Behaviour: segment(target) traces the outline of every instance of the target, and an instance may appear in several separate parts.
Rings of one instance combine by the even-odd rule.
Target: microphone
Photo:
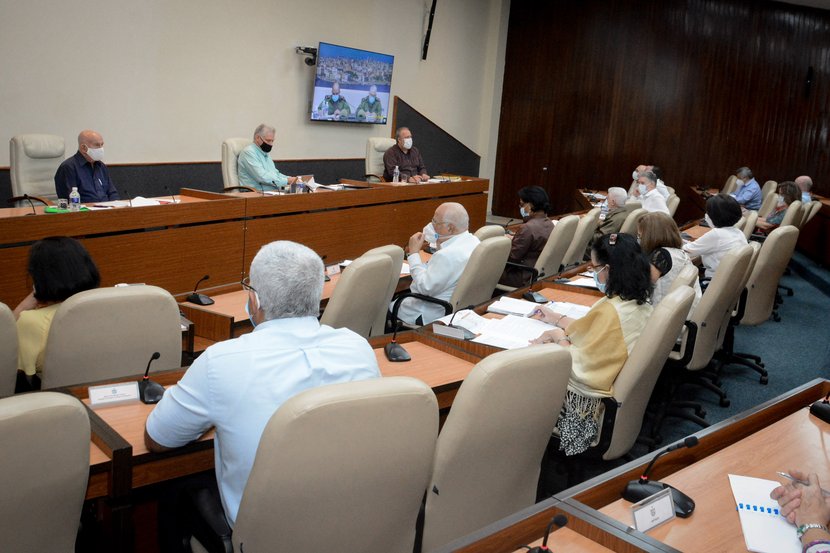
[[[173,204],[177,203],[177,201],[174,195],[170,192],[169,188],[165,183],[164,188],[164,189],[168,196],[169,195],[171,196],[172,202]]]
[[[384,346],[384,352],[387,359],[392,362],[406,362],[411,361],[411,356],[404,347],[396,342],[398,327],[398,320],[397,315],[402,301],[397,301],[393,309],[392,316],[392,322],[395,328],[394,329],[392,338],[390,342]]]
[[[548,539],[553,526],[555,525],[561,528],[566,526],[568,522],[567,516],[560,514],[556,514],[547,526],[542,545],[531,548],[528,547],[530,553],[540,553],[551,550],[547,546]]]
[[[628,483],[622,494],[623,499],[636,503],[664,489],[670,489],[675,509],[675,514],[681,518],[687,518],[694,512],[695,504],[692,499],[675,488],[667,484],[655,481],[650,481],[648,476],[657,459],[672,451],[686,447],[696,447],[700,441],[694,436],[689,436],[682,441],[668,447],[654,456],[641,477],[637,480],[633,480]]]
[[[467,329],[462,327],[453,325],[453,321],[458,312],[462,310],[470,310],[474,308],[474,305],[470,305],[454,312],[447,326],[454,329],[457,329],[463,332],[464,340],[471,340],[477,336]]]
[[[155,404],[159,402],[164,393],[164,387],[157,383],[149,380],[149,372],[152,362],[160,358],[160,352],[154,352],[148,362],[144,377],[138,384],[140,397],[141,401],[146,404]]]
[[[209,279],[209,275],[205,275],[200,279],[198,280],[196,284],[192,293],[186,297],[186,301],[199,305],[205,306],[214,304],[214,300],[208,296],[204,294],[200,294],[196,292],[196,291],[201,283],[202,282]]]
[[[126,196],[130,207],[132,207],[132,201],[127,189],[125,187],[124,192],[125,196]]]
[[[810,406],[810,413],[825,422],[830,422],[830,393],[829,391],[823,400],[817,401]]]
[[[31,199],[28,194],[24,194],[23,197],[29,204],[32,209],[32,213],[27,213],[26,216],[37,215],[36,210],[34,205]]]

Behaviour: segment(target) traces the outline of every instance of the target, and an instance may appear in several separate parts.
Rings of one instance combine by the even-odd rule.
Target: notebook
[[[780,514],[778,503],[770,498],[770,492],[781,484],[776,481],[728,474],[740,520],[747,550],[756,553],[800,553],[802,549],[800,541],[797,537],[795,527]]]

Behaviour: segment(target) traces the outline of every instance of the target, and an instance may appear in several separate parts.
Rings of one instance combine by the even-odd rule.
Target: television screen
[[[317,120],[375,124],[385,124],[387,120],[389,105],[394,56],[320,42],[318,50],[314,87],[311,109],[311,120]]]

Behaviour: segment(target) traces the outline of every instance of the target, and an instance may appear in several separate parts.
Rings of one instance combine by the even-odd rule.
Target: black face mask
[[[268,153],[271,151],[273,146],[270,144],[268,144],[263,141],[259,146],[263,152]]]

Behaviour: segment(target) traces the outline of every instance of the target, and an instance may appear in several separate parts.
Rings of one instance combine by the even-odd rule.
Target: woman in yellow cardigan
[[[584,452],[596,437],[598,429],[598,409],[602,398],[613,396],[613,384],[652,312],[652,307],[649,301],[652,288],[649,263],[633,236],[626,234],[609,234],[592,245],[591,257],[597,288],[607,296],[596,302],[584,317],[575,320],[544,307],[539,308],[534,317],[558,327],[541,335],[534,343],[555,342],[570,349],[572,356],[572,370],[563,411],[557,423],[561,441],[560,447],[568,456]]]

